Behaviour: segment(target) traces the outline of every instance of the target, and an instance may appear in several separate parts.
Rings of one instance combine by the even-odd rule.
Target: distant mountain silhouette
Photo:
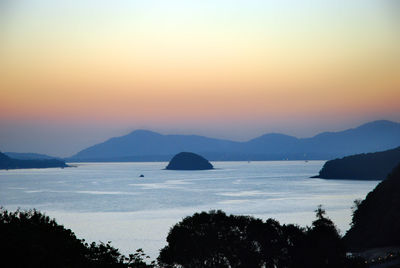
[[[0,152],[0,169],[14,169],[35,168],[47,168],[62,167],[60,168],[68,167],[68,165],[66,165],[64,161],[56,159],[41,159],[27,160],[23,160],[11,158],[8,156]]]
[[[396,165],[400,163],[400,147],[390,150],[379,152],[353,155],[338,159],[327,161],[316,177],[318,178],[333,179],[345,179],[368,180],[383,180]]]
[[[206,159],[200,155],[188,152],[181,152],[174,156],[169,163],[166,168],[168,170],[204,170],[213,169],[213,165]]]
[[[338,132],[327,132],[319,134],[312,138],[304,139],[303,142],[303,148],[313,148],[320,152],[324,151],[329,152],[333,155],[339,155],[344,156],[358,153],[375,152],[394,148],[400,145],[400,123],[383,120],[367,123],[356,128]]]
[[[51,156],[43,154],[31,153],[23,153],[9,152],[5,152],[3,153],[11,158],[23,160],[29,160],[48,159],[57,159],[61,160],[61,158]]]
[[[386,179],[376,186],[358,206],[353,214],[352,227],[345,235],[344,240],[350,249],[357,250],[363,250],[371,248],[394,246],[400,247],[400,174],[400,164],[393,169],[390,175]]]
[[[151,131],[143,130],[136,130],[125,136],[112,138],[102,143],[95,145],[83,150],[72,157],[72,159],[81,160],[112,160],[114,159],[130,161],[132,159],[140,161],[142,157],[145,161],[151,159],[155,161],[159,160],[162,161],[168,160],[174,155],[182,151],[201,152],[232,152],[239,143],[231,141],[210,138],[194,135],[162,135]]]
[[[200,154],[210,160],[281,160],[285,159],[294,160],[326,160],[353,154],[381,151],[394,148],[400,145],[400,123],[382,120],[365,124],[356,128],[338,132],[325,132],[310,138],[298,138],[282,134],[266,134],[246,142],[239,142],[193,135],[165,135],[145,130],[137,130],[125,136],[112,138],[104,142],[85,149],[68,159],[68,161],[167,161],[174,155],[183,151],[188,151]]]

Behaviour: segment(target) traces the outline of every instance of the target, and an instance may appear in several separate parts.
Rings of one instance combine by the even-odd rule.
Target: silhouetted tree
[[[183,267],[188,268],[197,267],[286,267],[306,268],[315,267],[325,268],[336,267],[353,267],[346,258],[345,251],[339,234],[333,222],[325,216],[325,212],[320,206],[316,211],[317,218],[309,228],[305,229],[295,225],[281,225],[276,220],[270,219],[263,221],[252,217],[227,215],[221,211],[214,211],[197,213],[190,217],[185,218],[171,229],[167,238],[168,245],[161,250],[158,260],[162,267]]]
[[[309,267],[345,267],[346,259],[346,253],[345,248],[338,231],[333,222],[325,216],[327,214],[320,204],[316,212],[316,220],[312,222],[312,227],[308,229],[306,237],[309,251],[307,255],[309,256],[308,261]]]
[[[184,267],[263,267],[273,267],[276,245],[280,243],[280,224],[272,220],[265,224],[261,220],[252,218],[253,217],[227,215],[221,211],[211,211],[208,213],[202,212],[186,218],[171,229],[167,238],[168,245],[162,249],[158,260],[163,267],[172,267],[181,265]],[[269,235],[272,239],[266,239]]]
[[[111,246],[110,242],[97,244],[93,242],[89,245],[83,240],[78,239],[72,231],[57,224],[55,220],[48,217],[36,210],[8,212],[8,211],[0,207],[0,235],[1,239],[0,248],[0,257],[1,267],[131,267],[139,268],[152,266],[145,263],[142,250],[137,254],[131,254],[129,258],[119,253],[119,250]]]

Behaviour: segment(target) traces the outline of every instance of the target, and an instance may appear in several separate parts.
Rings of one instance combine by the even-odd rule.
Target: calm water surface
[[[377,185],[379,181],[359,181],[310,179],[309,177],[318,173],[325,161],[270,161],[266,162],[213,162],[216,169],[205,171],[176,171],[162,170],[168,163],[78,163],[76,168],[56,169],[37,169],[0,171],[0,205],[10,210],[35,208],[56,219],[58,223],[72,229],[78,237],[91,241],[110,241],[124,253],[131,253],[140,247],[153,258],[157,257],[159,249],[165,245],[165,241],[169,228],[186,216],[202,211],[221,209],[228,213],[254,216],[265,219],[272,217],[283,223],[296,223],[303,226],[310,225],[314,217],[314,211],[319,204],[323,205],[329,216],[337,225],[343,233],[348,229],[351,218],[351,207],[355,199],[362,198]],[[143,174],[143,178],[138,177]]]

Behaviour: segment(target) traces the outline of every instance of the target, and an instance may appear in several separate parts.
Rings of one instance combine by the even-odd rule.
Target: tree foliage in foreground
[[[325,216],[325,211],[320,207],[316,210],[317,218],[309,228],[303,228],[296,225],[281,225],[276,220],[270,219],[266,221],[247,216],[226,215],[223,211],[214,211],[198,213],[185,218],[171,229],[167,238],[168,245],[161,250],[158,260],[161,267],[183,267],[187,268],[198,267],[293,267],[301,268],[306,267],[330,267],[334,268],[343,267],[363,267],[362,263],[358,265],[356,261],[347,259],[345,253],[345,249],[342,243],[341,238],[333,222]]]
[[[250,268],[255,267],[300,268],[305,267],[309,268],[316,267],[322,268],[339,267],[364,267],[362,263],[357,264],[355,260],[346,259],[345,252],[341,239],[335,226],[331,220],[325,216],[325,212],[320,206],[316,211],[317,218],[310,227],[302,228],[296,225],[281,225],[278,221],[271,219],[265,221],[247,216],[240,216],[228,215],[221,211],[214,211],[198,213],[184,219],[171,229],[167,238],[168,245],[161,250],[157,267],[183,267],[187,268],[196,267],[243,267]],[[2,240],[0,244],[0,255],[2,267],[124,267],[138,268],[156,267],[154,262],[150,265],[145,262],[146,256],[141,249],[127,257],[121,254],[118,249],[112,247],[110,243],[89,244],[77,238],[73,232],[36,210],[9,212],[4,209],[0,209],[0,236]]]
[[[57,224],[55,220],[48,217],[36,210],[9,212],[1,207],[0,212],[0,235],[2,243],[0,243],[0,254],[2,267],[127,267],[138,268],[151,267],[154,265],[147,265],[144,260],[146,256],[141,249],[127,257],[121,254],[118,249],[111,246],[110,242],[97,244],[95,243],[88,244],[83,240],[78,239],[72,231]],[[5,264],[9,266],[2,266]]]

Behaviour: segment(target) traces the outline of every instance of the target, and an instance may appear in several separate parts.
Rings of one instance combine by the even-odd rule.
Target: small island
[[[0,152],[0,170],[3,169],[7,170],[10,169],[18,169],[39,168],[60,168],[69,167],[64,161],[56,159],[32,159],[28,160],[28,159],[24,160],[11,158],[8,156]]]
[[[189,152],[182,152],[177,154],[173,157],[169,163],[166,168],[168,170],[206,170],[213,169],[213,166],[208,160],[201,156],[197,154]]]

